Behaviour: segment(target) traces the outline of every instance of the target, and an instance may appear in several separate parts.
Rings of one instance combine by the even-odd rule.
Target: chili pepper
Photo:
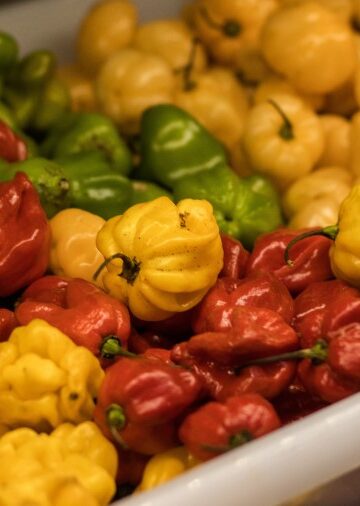
[[[197,175],[226,164],[227,160],[225,151],[221,143],[196,121],[192,116],[175,105],[167,104],[160,104],[147,109],[142,116],[141,123],[140,148],[141,162],[138,177],[153,180],[170,188],[186,176]]]
[[[16,317],[21,325],[25,325],[35,318],[41,318],[60,330],[74,341],[77,345],[84,346],[100,357],[100,347],[104,338],[108,336],[116,337],[125,347],[130,331],[130,321],[127,309],[122,303],[106,294],[101,290],[85,280],[77,279],[68,279],[55,276],[47,276],[34,282],[25,290],[15,311]]]
[[[197,334],[209,331],[220,331],[233,328],[232,313],[238,307],[263,307],[277,312],[286,322],[290,324],[294,311],[294,304],[290,294],[285,285],[272,274],[269,272],[255,272],[240,280],[236,280],[229,278],[223,278],[219,279],[214,286],[195,309],[192,319],[192,325],[193,331]]]
[[[267,20],[262,33],[261,46],[263,54],[270,67],[282,75],[287,76],[301,91],[313,93],[328,93],[338,88],[352,77],[355,69],[356,53],[353,35],[349,27],[328,9],[316,2],[296,2],[274,12]],[[306,58],[304,58],[304,48],[306,48]],[[331,65],[327,64],[331,60]]]
[[[356,219],[360,202],[360,185],[354,185],[349,194],[343,201],[340,207],[338,221],[336,225],[332,225],[319,229],[311,230],[295,236],[288,244],[286,248],[284,257],[290,271],[292,263],[289,257],[291,249],[300,241],[307,239],[312,236],[323,236],[333,241],[329,254],[332,271],[335,277],[343,280],[356,287],[360,287],[360,272],[359,268],[357,243],[353,239],[357,225]]]
[[[98,361],[90,351],[74,344],[72,340],[56,328],[41,320],[35,318],[28,325],[15,328],[7,341],[0,344],[1,355],[3,359],[1,366],[0,404],[1,408],[0,423],[12,429],[20,426],[46,432],[66,421],[77,423],[92,419],[94,401],[104,376],[103,372]]]
[[[7,71],[17,62],[19,50],[18,44],[15,38],[10,34],[6,32],[1,31],[0,34],[0,75]]]
[[[132,189],[131,196],[132,194],[131,201],[129,207],[136,204],[141,203],[148,202],[157,198],[164,196],[169,197],[167,198],[172,199],[171,194],[166,190],[160,186],[154,183],[147,181],[137,180],[131,179],[130,181]]]
[[[246,248],[251,248],[257,236],[273,230],[282,224],[282,219],[279,198],[273,185],[265,178],[260,175],[254,175],[241,178],[229,168],[224,166],[214,170],[188,176],[181,179],[174,185],[174,197],[176,201],[186,198],[199,198],[208,200],[213,206],[216,219],[222,232],[227,233],[240,240]]]
[[[360,136],[360,113],[355,113],[351,119],[350,134],[350,169],[353,174],[358,178],[360,175],[359,162],[360,164],[360,154],[357,148]]]
[[[175,85],[175,77],[171,67],[163,58],[157,55],[129,47],[120,50],[110,56],[101,68],[97,76],[95,85],[100,109],[111,118],[123,133],[132,135],[139,132],[142,116],[145,110],[157,104],[172,104]]]
[[[223,403],[217,402],[209,402],[186,417],[179,430],[179,437],[191,454],[200,460],[208,460],[266,434],[280,427],[280,421],[272,405],[258,394],[245,394],[244,395],[231,397]]]
[[[222,233],[221,237],[224,254],[223,268],[220,273],[218,277],[225,277],[235,279],[239,279],[244,277],[246,264],[249,256],[249,253],[240,242],[229,235]]]
[[[108,118],[102,114],[93,112],[74,112],[66,115],[59,121],[49,133],[42,146],[44,156],[55,158],[62,158],[84,152],[91,151],[100,151],[104,156],[108,164],[118,173],[125,175],[129,173],[131,165],[131,156],[129,151],[125,142],[119,134],[113,122]]]
[[[0,501],[4,504],[10,504],[20,506],[30,502],[35,505],[48,505],[59,506],[80,504],[78,500],[84,501],[91,506],[107,506],[115,492],[115,476],[117,464],[117,457],[116,452],[110,442],[106,440],[93,422],[85,422],[76,426],[65,423],[60,426],[50,434],[38,434],[33,430],[25,428],[18,428],[0,437],[1,473],[3,482],[0,494]],[[20,485],[17,478],[20,469],[22,478]]]
[[[234,308],[230,315],[231,328],[220,331],[211,331],[193,336],[187,343],[187,348],[190,354],[203,360],[213,361],[224,366],[237,367],[243,364],[248,360],[287,350],[294,350],[297,346],[298,340],[295,332],[276,311],[262,307],[243,307],[239,306]]]
[[[146,465],[149,460],[149,456],[138,453],[131,450],[125,450],[118,447],[117,446],[118,460],[119,461],[116,478],[116,482],[118,487],[122,485],[128,485],[137,486],[141,482],[144,471]]]
[[[13,312],[5,308],[0,307],[0,342],[5,341],[7,340],[13,330],[18,324],[18,323]]]
[[[0,297],[11,295],[44,274],[48,264],[50,241],[50,229],[35,189],[24,173],[17,173],[12,181],[0,183],[0,293]]]
[[[97,247],[106,259],[103,265],[109,271],[102,276],[105,287],[114,296],[125,302],[136,317],[152,321],[165,319],[175,313],[185,311],[195,306],[215,282],[218,274],[222,268],[223,254],[219,231],[209,203],[205,201],[186,199],[176,205],[164,196],[153,201],[133,206],[122,215],[110,219],[100,231],[97,237]],[[99,268],[94,278],[101,272]]]
[[[310,284],[317,281],[324,281],[333,277],[329,259],[329,250],[332,242],[328,239],[323,237],[314,237],[308,238],[295,246],[291,251],[292,269],[287,265],[284,256],[287,247],[294,238],[298,237],[299,231],[284,229],[280,229],[275,231],[261,236],[256,240],[253,251],[251,252],[246,271],[247,275],[259,269],[270,271],[279,279],[284,283],[292,294],[296,294],[302,291]]]
[[[25,142],[4,122],[0,120],[0,158],[7,160],[9,162],[14,162],[26,159],[27,155],[27,148]]]
[[[324,147],[324,135],[320,121],[316,113],[309,109],[301,99],[292,95],[279,94],[274,96],[266,102],[255,105],[250,111],[245,122],[243,138],[244,149],[252,167],[261,173],[266,175],[272,179],[280,189],[286,188],[290,183],[311,171],[322,154]]]
[[[47,82],[53,75],[55,70],[56,60],[54,53],[47,50],[36,50],[28,53],[22,58],[12,70],[12,71],[8,78],[11,84],[21,88],[39,88]]]
[[[351,143],[351,124],[347,119],[339,115],[333,114],[324,114],[319,117],[325,134],[325,148],[318,162],[318,167],[325,167],[330,166],[349,168]]]
[[[64,83],[59,79],[53,76],[44,86],[38,100],[37,106],[29,125],[29,129],[36,132],[45,133],[60,121],[65,113],[69,111],[71,102],[69,91]]]
[[[69,93],[71,102],[71,110],[75,112],[88,112],[95,111],[97,106],[93,81],[84,74],[76,64],[59,66],[56,70],[56,76],[66,87]]]

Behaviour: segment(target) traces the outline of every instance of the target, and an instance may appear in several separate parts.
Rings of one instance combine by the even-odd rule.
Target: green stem
[[[332,239],[330,240],[335,240],[338,233],[339,229],[338,225],[331,225],[321,229],[313,230],[300,234],[291,240],[286,247],[284,254],[284,260],[289,267],[293,266],[293,261],[289,257],[290,251],[293,246],[298,242],[306,238],[314,236],[322,236]]]
[[[121,341],[115,336],[111,335],[105,337],[102,341],[100,347],[100,357],[107,359],[112,359],[116,357],[116,356],[120,356],[131,357],[131,358],[136,357],[136,354],[129,352],[121,345]]]
[[[226,20],[222,23],[215,21],[210,15],[207,9],[204,6],[200,7],[200,12],[202,16],[208,25],[217,30],[222,32],[226,37],[233,38],[237,37],[242,31],[242,28],[240,24],[237,20],[231,19]]]
[[[127,445],[120,436],[118,431],[124,428],[126,424],[126,417],[123,409],[120,405],[116,404],[111,404],[106,411],[106,420],[112,435],[115,441],[119,444],[121,448],[126,449]]]
[[[93,279],[96,280],[99,275],[104,268],[113,260],[119,258],[123,261],[122,272],[117,275],[124,278],[128,283],[132,285],[136,279],[140,270],[140,266],[141,264],[135,257],[131,259],[131,258],[121,253],[116,253],[105,259],[103,263],[99,267],[93,275]]]
[[[292,124],[287,116],[278,104],[272,99],[268,99],[268,101],[275,109],[279,114],[283,120],[283,123],[278,133],[283,139],[288,141],[294,139],[293,125]]]
[[[183,87],[184,91],[190,91],[196,87],[196,83],[191,77],[193,71],[196,54],[196,50],[199,43],[199,39],[194,36],[192,43],[188,62],[183,67],[179,69],[183,75]]]
[[[250,431],[245,429],[229,437],[228,444],[223,446],[209,445],[203,444],[202,448],[208,451],[220,453],[223,453],[230,450],[242,445],[252,440],[253,437]]]

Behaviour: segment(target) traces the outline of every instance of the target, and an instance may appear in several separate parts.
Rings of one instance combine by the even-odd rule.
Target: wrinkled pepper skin
[[[238,279],[244,277],[247,261],[250,254],[244,247],[241,242],[235,239],[229,235],[222,233],[221,237],[224,254],[223,267],[218,277],[226,277],[234,279]]]
[[[10,335],[12,331],[18,324],[18,323],[13,312],[5,308],[0,308],[0,342],[6,341]]]
[[[18,428],[6,434],[0,438],[0,446],[2,486],[0,493],[0,503],[6,505],[22,506],[30,501],[34,506],[75,506],[83,501],[92,506],[106,506],[112,498],[115,492],[115,477],[117,465],[117,456],[116,451],[109,441],[104,437],[96,425],[92,422],[84,422],[76,426],[68,423],[62,424],[50,434],[39,434],[29,428]],[[18,478],[19,473],[22,477],[20,485]]]
[[[191,454],[202,461],[212,459],[218,455],[266,434],[280,427],[280,421],[272,405],[258,394],[243,394],[245,395],[231,397],[223,403],[217,402],[209,402],[186,417],[179,430],[180,438]]]
[[[161,104],[150,107],[143,113],[141,122],[140,151],[141,163],[138,174],[140,178],[153,180],[171,189],[176,182],[187,176],[194,175],[199,175],[204,172],[211,171],[217,167],[226,164],[227,159],[224,146],[204,128],[190,114],[178,107],[170,104]]]
[[[104,375],[99,363],[92,353],[85,348],[76,345],[63,333],[43,320],[34,319],[28,325],[15,328],[7,341],[0,344],[0,423],[11,429],[21,426],[47,432],[65,422],[79,423],[92,419],[94,402]]]
[[[19,172],[11,181],[0,183],[0,297],[4,297],[12,294],[43,275],[48,265],[50,245],[50,230],[45,213],[41,206],[37,192],[25,174]]]
[[[246,271],[247,275],[259,269],[270,271],[278,278],[282,280],[292,294],[297,294],[303,290],[310,284],[317,281],[324,281],[333,277],[329,259],[329,253],[331,242],[328,238],[316,236],[305,239],[294,245],[290,252],[290,258],[292,262],[292,268],[287,265],[284,258],[284,254],[286,247],[292,239],[299,235],[299,231],[284,229],[280,229],[273,232],[260,236],[256,241],[247,265]]]
[[[116,216],[108,220],[97,236],[97,247],[106,260],[107,272],[103,276],[104,286],[111,295],[126,303],[132,313],[139,319],[153,321],[166,319],[175,313],[185,311],[195,306],[215,282],[223,264],[223,253],[219,230],[212,212],[212,206],[206,201],[186,199],[176,205],[166,197],[161,197],[153,201],[132,206],[121,216]]]
[[[4,159],[9,162],[13,162],[20,161],[26,159],[27,155],[27,148],[25,142],[4,122],[0,120],[0,158]]]
[[[64,278],[56,276],[45,276],[31,284],[22,295],[20,302],[17,306],[15,312],[16,317],[21,325],[26,325],[36,318],[42,319],[60,330],[74,341],[76,345],[87,347],[95,356],[100,356],[100,349],[103,338],[111,335],[117,337],[125,348],[130,332],[130,318],[126,306],[119,301],[109,296],[91,283],[81,279]]]

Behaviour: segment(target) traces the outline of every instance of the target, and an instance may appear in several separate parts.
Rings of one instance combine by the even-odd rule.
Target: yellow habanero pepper
[[[27,505],[36,506],[79,506],[80,501],[86,501],[85,505],[100,506],[106,506],[112,498],[115,492],[115,477],[117,466],[117,453],[115,449],[93,422],[85,422],[77,426],[69,424],[61,424],[52,434],[38,433],[28,428],[21,428],[13,430],[0,438],[0,466],[1,480],[0,505],[23,506]]]
[[[350,159],[350,133],[351,127],[349,121],[341,116],[329,114],[319,115],[325,136],[325,146],[322,154],[316,165],[319,167],[324,166],[335,166],[347,168],[349,167]]]
[[[69,92],[71,101],[71,109],[74,111],[95,111],[97,107],[94,88],[92,80],[83,74],[81,70],[75,65],[60,66],[56,71],[57,76],[66,86]]]
[[[51,271],[57,275],[84,279],[94,283],[93,275],[104,259],[96,246],[96,237],[98,232],[105,223],[105,220],[98,216],[81,209],[70,208],[61,211],[54,216],[50,221],[51,233],[51,245],[49,266]],[[101,288],[103,287],[102,276],[99,276],[96,282]]]
[[[307,93],[330,93],[348,81],[354,75],[356,60],[356,49],[353,35],[348,25],[338,18],[334,12],[315,2],[304,1],[280,8],[268,17],[263,29],[261,47],[266,60],[270,67],[286,77],[301,91]]]
[[[98,390],[105,374],[94,355],[84,347],[76,346],[73,341],[56,328],[41,320],[35,318],[28,325],[17,327],[11,334],[9,340],[0,344],[0,423],[10,429],[21,426],[46,431],[56,427],[64,422],[78,423],[91,419]]]
[[[353,116],[351,120],[350,139],[350,169],[353,174],[358,177],[360,176],[360,111]]]
[[[223,259],[223,251],[218,226],[212,212],[212,207],[207,201],[186,199],[181,201],[176,205],[167,197],[161,197],[152,201],[130,207],[123,215],[111,218],[100,231],[97,237],[97,246],[106,259],[104,263],[108,269],[103,278],[105,287],[112,295],[126,303],[134,315],[144,320],[162,320],[177,312],[185,311],[196,305],[215,282],[222,267]]]
[[[96,78],[95,88],[100,110],[109,116],[118,126],[124,134],[136,134],[140,128],[140,119],[145,109],[155,104],[172,102],[175,85],[175,78],[172,68],[162,57],[132,48],[127,48],[114,53],[102,66]]]
[[[318,116],[299,98],[293,95],[280,95],[274,95],[266,102],[258,104],[251,109],[245,123],[243,142],[245,152],[252,166],[256,170],[269,176],[281,190],[295,180],[311,171],[324,150],[324,133]]]
[[[150,490],[172,479],[199,464],[199,463],[188,451],[185,447],[177,447],[154,456],[149,460],[144,470],[142,480],[136,489],[136,493]]]
[[[115,52],[130,45],[134,36],[138,21],[138,14],[136,6],[131,2],[127,0],[103,0],[95,3],[91,8],[83,19],[77,34],[75,51],[78,63],[85,73],[91,75],[95,75],[103,63]]]

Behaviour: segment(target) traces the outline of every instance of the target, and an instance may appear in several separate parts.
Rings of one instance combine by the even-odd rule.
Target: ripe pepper
[[[139,356],[128,358],[124,356],[106,370],[105,377],[100,389],[97,405],[94,414],[95,420],[107,436],[118,442],[120,446],[148,455],[159,453],[176,445],[174,421],[198,399],[201,393],[201,385],[195,376],[189,371],[180,367],[167,364],[162,360]]]
[[[159,185],[155,183],[147,181],[131,179],[130,181],[132,189],[131,195],[131,199],[129,207],[139,203],[149,202],[150,201],[160,197],[165,196],[172,200],[172,196],[169,192]]]
[[[45,276],[31,284],[23,293],[15,311],[16,318],[21,325],[26,325],[36,318],[42,319],[60,330],[74,341],[76,345],[87,347],[93,354],[100,356],[100,347],[104,338],[108,336],[116,337],[125,347],[130,333],[130,320],[127,308],[119,301],[106,294],[93,284],[81,279],[64,278],[56,276]]]
[[[212,204],[219,227],[222,232],[227,233],[240,240],[246,248],[251,248],[257,236],[273,230],[282,224],[282,220],[280,204],[276,189],[269,180],[260,175],[253,175],[241,178],[227,166],[222,166],[215,170],[191,175],[181,179],[174,185],[174,197],[176,201],[186,198],[206,199]]]
[[[8,161],[9,162],[14,162],[26,159],[27,155],[27,148],[25,143],[4,121],[0,121],[0,158]]]
[[[71,104],[71,111],[78,112],[90,112],[96,110],[96,100],[94,86],[93,82],[86,76],[76,64],[71,64],[69,65],[62,65],[56,69],[56,74],[58,78],[66,87],[70,96]]]
[[[224,254],[223,267],[218,277],[225,277],[234,279],[238,279],[244,277],[246,264],[249,256],[249,253],[240,242],[229,235],[222,233],[221,238]]]
[[[131,154],[125,142],[119,134],[113,122],[103,114],[92,112],[73,112],[63,116],[49,132],[42,145],[42,152],[44,156],[51,158],[63,158],[68,156],[90,151],[100,151],[104,156],[109,166],[119,174],[126,175],[130,172],[131,164]]]
[[[140,153],[141,161],[137,177],[153,180],[169,188],[173,188],[174,184],[186,176],[197,175],[226,164],[227,158],[223,145],[203,127],[188,113],[175,105],[167,104],[160,104],[147,109],[142,116],[140,138]]]
[[[197,334],[209,331],[219,331],[226,330],[233,327],[232,314],[237,307],[263,307],[277,312],[289,325],[293,317],[294,309],[294,304],[291,296],[288,290],[282,281],[278,280],[272,273],[263,271],[253,273],[242,279],[236,280],[226,277],[219,279],[214,286],[207,294],[198,306],[194,310],[192,321],[192,329]]]
[[[83,279],[93,283],[93,275],[103,261],[102,256],[96,247],[96,238],[97,234],[105,222],[101,217],[83,210],[71,208],[65,209],[56,214],[50,221],[51,235],[51,245],[49,267],[52,272],[57,275]],[[97,284],[102,288],[103,286],[101,277],[98,277]]]
[[[117,465],[117,453],[111,444],[102,434],[93,422],[84,422],[76,426],[66,423],[62,424],[50,434],[38,434],[29,428],[18,428],[0,437],[0,448],[2,485],[0,495],[1,504],[10,504],[18,506],[31,502],[34,506],[75,506],[79,501],[83,501],[92,506],[106,506],[112,498],[115,492],[115,477]],[[20,472],[22,478],[20,484],[18,478]]]
[[[111,295],[125,302],[135,316],[144,320],[162,320],[177,312],[183,312],[195,306],[215,282],[222,267],[223,253],[219,231],[209,203],[205,201],[186,199],[176,205],[164,196],[153,201],[133,206],[122,215],[110,219],[100,231],[97,237],[97,247],[106,259],[103,266],[108,270],[103,277],[104,285]],[[93,276],[96,278],[101,269]]]
[[[75,345],[73,341],[56,328],[41,320],[35,318],[28,325],[15,328],[7,341],[0,344],[0,369],[1,373],[0,390],[0,423],[11,429],[21,426],[33,428],[40,431],[48,431],[66,421],[78,423],[91,419],[94,408],[94,402],[104,375],[98,361],[90,351],[85,348]]]
[[[245,394],[244,395],[231,397],[223,403],[217,402],[209,402],[187,416],[180,427],[179,434],[181,440],[193,456],[202,461],[211,459],[222,453],[235,448],[264,435],[280,427],[280,421],[272,405],[258,394]]]
[[[5,341],[7,340],[10,335],[12,331],[18,324],[18,323],[13,312],[8,309],[0,307],[0,342]]]
[[[247,275],[259,269],[262,270],[270,271],[279,279],[284,283],[292,294],[296,294],[302,291],[310,284],[316,281],[324,281],[333,277],[329,259],[329,250],[331,245],[331,241],[323,237],[312,237],[302,241],[291,249],[291,254],[292,268],[289,268],[284,259],[284,253],[287,247],[293,239],[298,236],[299,232],[287,229],[281,229],[261,236],[256,240],[254,248],[250,255],[246,271]]]
[[[44,274],[48,264],[50,241],[50,229],[44,211],[40,205],[39,198],[35,189],[24,173],[17,173],[12,181],[0,183],[0,297],[11,295]]]
[[[324,114],[320,116],[321,125],[322,124],[325,136],[325,145],[324,150],[318,162],[318,167],[327,167],[331,166],[349,168],[351,143],[351,123],[345,118],[339,115],[333,114]]]

